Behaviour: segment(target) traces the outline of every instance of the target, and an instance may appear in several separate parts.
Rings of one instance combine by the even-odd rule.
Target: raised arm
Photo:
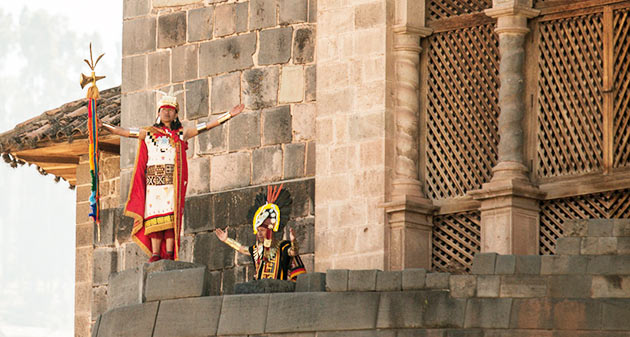
[[[129,128],[129,129],[117,126],[112,125],[107,123],[103,123],[97,118],[97,124],[99,128],[102,127],[109,131],[111,133],[119,136],[131,138],[140,138],[144,139],[146,135],[146,131],[138,128]]]
[[[228,228],[224,231],[219,228],[215,229],[215,233],[219,240],[223,242],[237,251],[243,254],[249,255],[249,251],[247,247],[242,245],[238,242],[235,240],[228,237]]]
[[[299,247],[296,241],[295,233],[294,232],[293,228],[289,228],[290,238],[291,246],[288,252],[289,256],[298,256],[299,254]]]
[[[240,104],[235,106],[228,112],[222,115],[217,119],[211,122],[207,123],[206,122],[198,123],[195,128],[186,128],[184,131],[184,140],[187,140],[196,136],[201,133],[211,129],[223,123],[231,118],[236,116],[242,112],[244,108],[244,104]]]

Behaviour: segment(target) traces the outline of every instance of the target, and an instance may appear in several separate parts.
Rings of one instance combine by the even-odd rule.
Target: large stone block
[[[585,298],[590,297],[591,293],[592,277],[588,275],[556,275],[550,276],[549,287],[549,296],[552,297]]]
[[[305,148],[305,143],[297,143],[295,144],[288,144],[284,146],[284,179],[289,179],[300,178],[304,176]]]
[[[221,271],[212,271],[207,274],[208,275],[207,280],[207,290],[209,295],[212,296],[216,296],[221,295],[221,291],[222,273]]]
[[[260,113],[256,111],[244,112],[229,122],[228,126],[229,130],[228,148],[230,152],[238,150],[259,147],[261,143],[260,130]],[[213,163],[215,161],[213,157]],[[213,170],[212,172],[217,172]]]
[[[564,238],[559,238],[556,244],[556,254],[561,255],[580,255],[580,243],[582,242],[582,238],[578,237],[568,237]]]
[[[379,25],[383,25],[385,22],[385,10],[383,7],[382,3],[377,2],[373,2],[356,6],[354,13],[354,23],[355,29],[360,29],[373,28]]]
[[[380,294],[372,292],[341,292],[329,293],[320,292],[316,293],[272,294],[269,301],[270,312],[284,312],[288,315],[276,315],[268,314],[266,322],[266,333],[314,331],[341,330],[375,329],[375,318],[378,312]]]
[[[173,82],[177,82],[186,81],[197,78],[198,66],[198,45],[193,44],[172,48],[172,73],[171,77]]]
[[[279,67],[267,67],[265,68],[253,69],[244,71],[242,87],[244,99],[244,103],[247,109],[255,110],[267,107],[275,106],[277,102],[277,98],[279,78]]]
[[[409,291],[407,292],[384,292],[380,294],[380,300],[376,325],[376,329],[407,328],[414,328],[423,327],[423,316],[425,312],[432,309],[425,304],[428,299],[428,292],[420,291]]]
[[[515,329],[551,329],[553,324],[552,317],[552,304],[547,298],[533,298],[531,299],[514,299],[513,302],[510,320],[510,328]]]
[[[312,65],[305,68],[305,102],[311,102],[316,100],[316,87],[317,77],[316,66]]]
[[[225,151],[227,148],[227,126],[224,124],[222,124],[201,134],[197,136],[199,147],[198,152],[202,154],[213,154]],[[197,122],[207,122],[209,119],[201,119]]]
[[[296,285],[296,292],[326,292],[326,274],[318,272],[309,272],[304,274],[298,275]]]
[[[96,247],[104,247],[113,245],[114,241],[114,236],[116,224],[119,215],[116,208],[112,208],[108,209],[104,209],[100,211],[100,217],[101,221],[100,228],[100,241],[98,235],[98,226],[93,226],[94,233],[93,242]]]
[[[110,309],[135,304],[142,303],[144,275],[142,267],[136,267],[138,268],[128,269],[118,273],[111,274],[108,281],[109,285],[108,294],[108,301]]]
[[[297,244],[298,242],[300,254],[305,254],[314,253],[314,218],[312,217],[295,220],[290,220],[285,229],[286,234],[288,238],[288,227],[293,228],[295,233]],[[251,226],[250,231],[251,233]]]
[[[479,275],[477,278],[477,297],[499,297],[501,280],[501,276],[495,275]]]
[[[596,219],[598,220],[593,219],[588,223],[587,232],[587,237],[611,237],[613,233],[613,221],[606,219]]]
[[[236,32],[235,4],[226,4],[224,5],[219,5],[215,7],[215,14],[214,37],[220,37],[233,34]]]
[[[277,145],[278,146],[265,147],[254,150],[252,156],[252,164],[253,168],[252,177],[252,183],[257,184],[266,183],[279,180],[282,176],[282,160],[283,158],[281,146]]]
[[[187,234],[196,233],[204,231],[208,231],[214,229],[214,222],[213,218],[214,212],[212,212],[214,205],[214,199],[212,194],[205,194],[199,196],[191,197],[186,199],[184,215],[184,233]]]
[[[253,66],[253,60],[252,56],[256,50],[256,33],[251,33],[215,40],[200,44],[199,59],[199,76],[210,76],[221,73],[245,69]]]
[[[402,271],[402,290],[406,291],[407,290],[411,290],[424,289],[426,284],[426,279],[427,273],[425,269],[406,269]]]
[[[234,265],[234,257],[235,251],[231,248],[219,240],[214,233],[204,233],[195,235],[193,254],[193,262],[205,265],[211,270],[223,269]]]
[[[240,3],[236,3],[234,8],[235,18],[235,28],[237,33],[240,33],[248,31],[249,9],[249,2],[242,2]]]
[[[260,31],[260,45],[265,47],[260,49],[258,56],[258,65],[264,65],[279,64],[288,62],[291,56],[291,52],[293,32],[293,27],[284,27]]]
[[[152,3],[153,8],[168,7],[172,7],[183,6],[192,4],[200,2],[199,0],[153,0]]]
[[[305,172],[306,176],[314,176],[316,172],[316,145],[315,141],[310,141],[312,142],[308,142],[306,156]]]
[[[630,276],[610,275],[604,275],[602,276],[593,276],[591,290],[591,294],[593,298],[630,298]]]
[[[500,297],[510,297],[514,298],[525,297],[544,297],[547,293],[547,278],[543,276],[508,275],[501,277]]]
[[[158,312],[153,337],[170,336],[212,336],[216,334],[222,306],[223,297],[203,297],[161,301]]]
[[[604,275],[616,274],[620,274],[620,265],[616,262],[621,262],[616,260],[616,256],[606,255],[599,255],[597,256],[591,256],[588,261],[587,270],[587,274]]]
[[[241,72],[235,72],[220,76],[215,77],[212,79],[211,100],[211,113],[214,114],[225,112],[230,110],[234,106],[240,104],[241,80]]]
[[[115,228],[116,232],[115,237],[116,242],[120,245],[125,242],[131,241],[131,234],[134,222],[133,218],[123,215],[123,207],[118,208],[116,214],[117,214],[116,218],[117,220]],[[126,190],[124,194],[127,194]]]
[[[509,328],[510,314],[512,303],[512,299],[488,298],[481,299],[473,298],[468,300],[466,308],[465,328]]]
[[[426,288],[431,289],[449,289],[449,283],[450,273],[444,273],[436,272],[434,273],[430,273],[426,274]],[[404,287],[404,282],[403,286]]]
[[[267,312],[269,308],[269,302],[270,294],[243,295],[224,296],[218,327],[217,335],[252,334],[261,334],[265,332],[265,323],[267,319]],[[242,318],[247,317],[247,319]]]
[[[630,328],[630,300],[626,299],[609,299],[602,302],[602,319],[601,328],[604,330],[620,330],[626,333]],[[609,335],[613,336],[615,335],[611,334]]]
[[[292,118],[289,105],[268,109],[262,110],[263,126],[263,145],[269,145],[285,143],[290,143],[292,139]]]
[[[152,337],[154,325],[157,313],[159,303],[155,302],[127,306],[111,310],[102,315],[98,330],[98,336],[102,337],[113,336],[123,336]]]
[[[495,273],[499,275],[510,275],[515,273],[516,267],[516,255],[498,255],[496,259],[495,269]]]
[[[164,51],[159,51],[152,53],[148,55],[148,71],[147,78],[148,86],[151,88],[162,86],[171,82],[170,55],[169,49]]]
[[[424,302],[426,308],[430,308],[431,309],[424,312],[423,319],[424,323],[423,326],[433,328],[441,328],[445,327],[454,328],[460,328],[464,327],[464,320],[467,315],[466,302],[471,300],[456,298],[452,298],[447,291],[428,291],[426,299]]]
[[[536,275],[540,274],[541,257],[537,255],[516,255],[515,274],[521,274]]]
[[[296,103],[304,101],[304,71],[302,66],[284,66],[282,69],[278,99],[280,103]]]
[[[249,20],[249,30],[255,30],[263,28],[272,27],[276,25],[276,0],[251,0],[249,3],[250,8],[249,11],[250,15]]]
[[[630,237],[630,219],[614,219],[613,222],[613,232],[612,236],[617,237]]]
[[[583,237],[587,236],[588,226],[590,219],[581,219],[575,220],[566,221],[564,225],[564,235],[567,237]]]
[[[376,278],[379,270],[350,270],[348,276],[348,291],[376,291]]]
[[[141,267],[146,263],[149,257],[135,242],[130,242],[123,245],[123,267],[120,269],[126,270]]]
[[[136,56],[123,57],[122,61],[122,77],[121,92],[125,93],[138,90],[142,90],[146,88],[147,77],[146,66],[146,55],[140,55]]]
[[[108,299],[107,291],[108,287],[98,287],[96,288],[92,288],[91,313],[91,320],[95,320],[102,314],[107,311],[108,307],[107,299]]]
[[[193,9],[188,12],[188,41],[192,42],[204,40],[208,40],[212,38],[213,24],[214,7],[202,7],[204,8]]]
[[[241,283],[237,283],[234,288],[234,294],[249,294],[272,293],[294,292],[296,287],[296,283],[291,281],[284,280],[268,279],[262,279],[260,280],[252,280],[247,282]]]
[[[150,13],[150,0],[123,0],[123,19],[126,19],[138,16],[142,16]]]
[[[208,100],[209,96],[209,85],[207,79],[201,79],[199,80],[190,81],[185,83],[186,91],[186,119],[190,120],[209,116],[209,104]]]
[[[279,24],[288,24],[306,22],[308,13],[308,0],[278,0],[279,14]]]
[[[376,291],[402,291],[402,271],[380,271],[377,273],[376,284]]]
[[[584,255],[607,255],[616,254],[617,250],[617,237],[584,237],[581,242],[580,253]]]
[[[495,270],[495,263],[497,255],[496,253],[477,253],[474,257],[472,267],[472,274],[485,275],[490,275],[494,274]]]
[[[157,115],[155,96],[153,92],[144,91],[130,94],[123,94],[121,98],[121,126],[126,127],[139,127],[153,124]],[[121,152],[121,168],[131,167],[135,161],[135,151],[137,147],[138,140],[124,138],[128,141],[126,145],[129,149],[129,153],[125,152]]]
[[[156,19],[153,17],[140,17],[132,20],[123,21],[123,57],[129,55],[140,54],[153,51],[156,49]]]
[[[247,186],[250,183],[251,171],[250,167],[251,163],[250,154],[245,152],[237,152],[224,155],[218,155],[213,157],[211,163],[211,173],[210,184],[212,191],[218,191],[227,189]],[[229,137],[233,137],[231,133]]]
[[[295,36],[293,42],[293,64],[299,64],[310,63],[314,61],[315,47],[315,28],[311,26],[307,27],[296,29]]]
[[[94,250],[93,255],[94,260],[93,265],[93,284],[106,284],[109,279],[109,275],[117,271],[117,254],[116,250],[109,249],[105,248],[99,248]]]
[[[183,44],[186,42],[186,32],[187,28],[186,19],[186,12],[180,11],[181,12],[176,12],[159,16],[158,21],[158,48],[167,48]]]
[[[169,299],[173,299],[193,297],[198,297],[206,295],[206,266],[202,267],[151,273],[147,274],[145,289],[145,297],[147,302]]]
[[[600,328],[602,313],[602,302],[600,301],[588,299],[557,299],[552,301],[553,305],[553,330],[596,330]]]
[[[210,191],[210,158],[206,157],[199,157],[188,161],[188,168],[189,174],[188,187],[187,194],[191,196],[198,194],[206,193]]]
[[[235,266],[234,268],[228,269],[223,271],[222,280],[222,291],[223,295],[231,294],[235,294],[235,288],[236,284],[246,282],[246,266]]]
[[[348,284],[349,270],[345,269],[334,269],[332,270],[327,270],[326,275],[326,285],[327,291],[336,292],[342,292],[348,290]]]
[[[574,255],[557,255],[555,256],[541,256],[541,275],[574,275],[586,273],[588,264],[591,257],[587,256]]]
[[[310,104],[297,104],[292,106],[292,121],[291,125],[293,130],[293,134],[295,138],[295,140],[299,141],[310,140],[315,139],[315,127],[316,105],[312,103]]]
[[[477,282],[476,276],[472,275],[452,275],[449,279],[449,287],[451,296],[458,298],[466,298],[475,296],[476,292]]]

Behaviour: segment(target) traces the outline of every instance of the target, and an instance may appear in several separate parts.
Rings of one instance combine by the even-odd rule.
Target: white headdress
[[[163,95],[162,96],[158,102],[158,106],[157,110],[159,111],[160,108],[165,107],[169,107],[174,109],[178,111],[180,109],[179,108],[176,96],[177,95],[181,93],[187,91],[185,90],[179,90],[175,92],[173,91],[174,89],[172,85],[168,93],[158,90],[153,90],[156,92]]]

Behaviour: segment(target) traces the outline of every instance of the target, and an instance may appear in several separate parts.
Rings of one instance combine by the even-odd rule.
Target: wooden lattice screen
[[[489,181],[491,174],[491,168],[496,164],[498,101],[498,75],[499,65],[498,40],[494,31],[494,24],[473,27],[433,34],[429,38],[428,69],[427,132],[425,183],[425,193],[433,199],[445,199],[464,195],[469,190],[480,188],[482,183]]]
[[[539,177],[548,177],[591,172],[602,168],[602,125],[603,101],[601,92],[603,69],[602,14],[598,13],[589,15],[544,22],[539,23],[540,40],[539,45],[539,102],[538,159],[537,172]]]
[[[616,218],[626,218],[630,216],[630,190],[617,190],[608,192],[558,199],[548,200],[541,202],[540,229],[540,254],[547,255],[554,254],[557,239],[563,235],[563,224],[568,220],[578,219],[601,218],[607,219]]]
[[[432,0],[427,3],[427,10],[426,12],[427,20],[437,20],[453,16],[478,12],[482,11],[484,9],[492,7],[492,0]]]
[[[433,238],[432,265],[432,269],[436,271],[453,272],[469,272],[472,265],[472,260],[475,254],[480,248],[480,212],[474,211],[444,215],[434,217]]]
[[[613,27],[614,37],[613,43],[614,47],[614,87],[615,91],[614,108],[614,137],[615,141],[614,158],[614,167],[630,166],[630,114],[629,110],[630,94],[630,57],[629,53],[630,43],[630,18],[628,9],[624,9],[615,11]]]

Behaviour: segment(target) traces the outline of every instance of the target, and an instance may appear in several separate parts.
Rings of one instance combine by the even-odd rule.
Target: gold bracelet
[[[202,132],[207,130],[207,123],[205,122],[201,122],[203,123],[198,123],[196,126],[197,132]]]
[[[230,112],[227,112],[219,117],[217,121],[218,121],[219,124],[221,124],[230,119],[232,116]]]
[[[138,138],[140,133],[140,132],[139,128],[131,128],[130,127],[129,132],[130,137]]]
[[[294,254],[298,255],[299,251],[299,246],[297,242],[293,241],[291,241],[291,247],[290,247]]]
[[[242,246],[240,243],[233,239],[229,238],[227,238],[224,242],[229,246],[234,249],[238,251],[240,251],[242,247]]]

